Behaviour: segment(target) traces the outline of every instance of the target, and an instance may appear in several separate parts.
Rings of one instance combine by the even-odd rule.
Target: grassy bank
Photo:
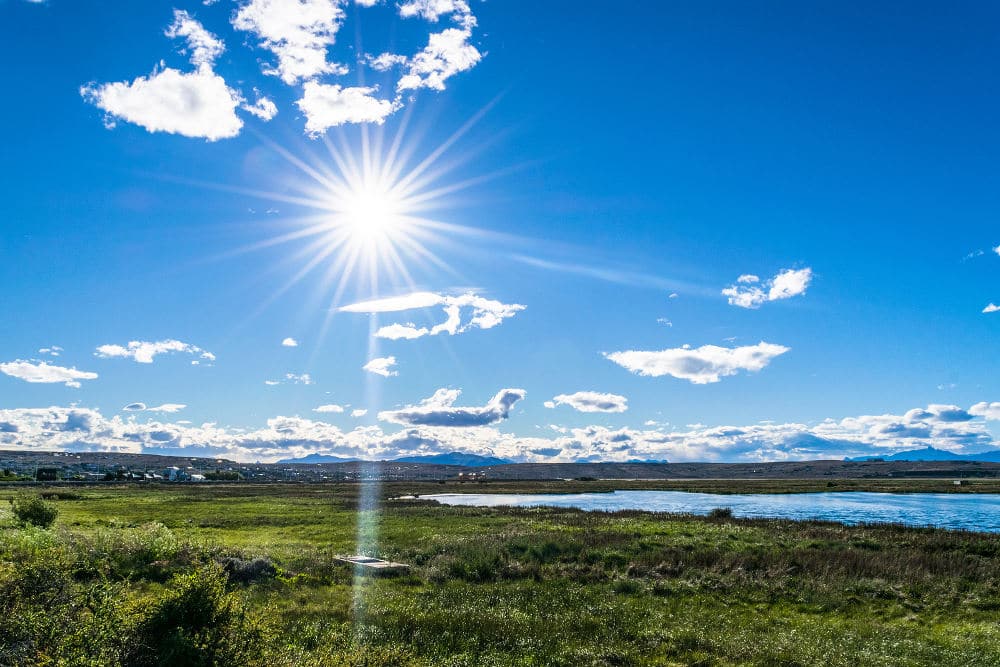
[[[18,528],[3,502],[0,521],[0,664],[125,664],[175,664],[192,645],[217,664],[415,665],[894,664],[1000,665],[1000,536],[886,526],[850,527],[825,523],[700,518],[630,512],[606,514],[570,510],[457,508],[388,499],[402,494],[460,490],[451,486],[402,484],[381,487],[381,512],[361,514],[381,556],[413,565],[410,577],[356,581],[350,569],[333,563],[333,554],[355,551],[358,527],[356,485],[137,487],[58,490],[51,502],[60,512],[53,528]],[[518,491],[557,490],[537,482]],[[506,485],[488,484],[489,491],[513,490]],[[585,482],[588,491],[600,488],[600,482]]]

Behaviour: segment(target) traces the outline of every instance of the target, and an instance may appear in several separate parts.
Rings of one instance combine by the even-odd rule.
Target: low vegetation
[[[400,484],[378,487],[379,512],[360,511],[357,485],[92,487],[37,500],[59,511],[48,529],[16,517],[13,510],[30,501],[23,497],[0,513],[0,665],[736,665],[995,665],[1000,663],[1000,535],[884,526],[848,527],[833,523],[735,519],[722,508],[707,517],[622,512],[605,514],[546,508],[447,508],[425,500],[391,498],[440,491],[439,485]],[[359,533],[378,556],[412,565],[411,574],[393,578],[362,578],[332,557],[355,551]]]

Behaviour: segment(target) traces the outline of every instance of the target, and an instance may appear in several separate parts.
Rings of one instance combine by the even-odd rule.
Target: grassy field
[[[887,526],[848,527],[828,523],[708,518],[628,512],[609,514],[550,509],[489,509],[446,507],[420,501],[391,499],[399,495],[457,490],[435,484],[387,484],[379,489],[379,512],[359,511],[357,485],[112,487],[46,490],[60,514],[52,529],[18,527],[4,502],[0,506],[0,664],[527,665],[920,665],[1000,665],[1000,536]],[[359,522],[379,556],[413,565],[412,575],[389,579],[357,578],[332,556],[356,551]],[[488,484],[489,491],[600,490],[604,482]],[[689,490],[718,490],[709,479],[685,486]],[[932,485],[934,480],[904,480],[906,484]],[[631,483],[614,482],[610,488],[634,488]]]

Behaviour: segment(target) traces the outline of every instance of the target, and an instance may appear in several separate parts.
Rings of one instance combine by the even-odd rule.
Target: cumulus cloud
[[[969,413],[974,416],[982,417],[987,420],[992,421],[1000,421],[1000,402],[981,402],[974,405],[970,408]]]
[[[306,116],[306,132],[312,135],[320,135],[329,128],[349,124],[358,124],[367,123],[382,124],[386,118],[400,107],[399,101],[376,98],[377,87],[351,87],[345,88],[335,84],[323,84],[311,80],[304,85],[302,98],[295,103]]]
[[[352,304],[340,308],[341,312],[370,313],[399,312],[421,308],[440,306],[446,315],[446,320],[432,327],[418,327],[411,323],[396,323],[382,327],[375,333],[377,337],[395,340],[412,339],[444,333],[456,335],[474,328],[489,329],[499,325],[505,319],[512,317],[526,307],[520,304],[505,304],[499,301],[487,299],[470,292],[460,296],[450,296],[427,292],[418,292],[400,296]]]
[[[195,355],[204,360],[212,361],[216,359],[215,355],[194,345],[173,339],[168,339],[161,341],[129,341],[126,346],[114,344],[100,345],[95,352],[95,356],[102,358],[129,358],[139,363],[152,363],[155,356],[170,353],[183,353]]]
[[[396,85],[399,92],[425,88],[441,91],[445,89],[445,81],[456,74],[471,69],[481,60],[482,54],[470,42],[472,34],[471,28],[447,28],[440,32],[431,34],[426,47],[409,59],[405,67],[405,72]]]
[[[612,413],[622,413],[628,409],[627,398],[617,394],[588,391],[579,391],[572,394],[563,394],[555,396],[552,401],[546,402],[546,407],[554,407],[558,405],[567,405],[578,411],[589,413],[597,412]]]
[[[132,81],[85,85],[79,91],[86,100],[109,114],[108,127],[114,127],[113,119],[117,118],[140,126],[151,132],[163,132],[213,141],[238,135],[244,123],[234,111],[243,102],[239,93],[226,85],[225,80],[206,66],[188,74],[175,69],[160,67],[147,76],[140,76]]]
[[[367,415],[368,411],[367,409],[355,409],[351,411],[351,416],[355,418],[359,418]]]
[[[80,380],[91,380],[99,378],[97,373],[78,370],[74,367],[70,368],[52,365],[44,361],[36,361],[17,360],[10,362],[0,363],[0,372],[30,383],[60,383],[68,387],[77,388],[81,386]]]
[[[64,348],[57,346],[50,346],[52,347],[40,348],[38,351],[39,354],[43,354],[55,357],[59,357]]]
[[[166,29],[166,36],[185,40],[190,61],[197,68],[192,72],[183,72],[160,64],[150,75],[137,77],[132,82],[93,83],[80,87],[80,93],[85,100],[106,112],[108,126],[113,127],[116,118],[141,126],[151,132],[164,132],[214,141],[235,136],[240,132],[243,122],[234,111],[245,103],[242,95],[227,85],[224,79],[213,71],[214,60],[224,51],[224,43],[183,10],[175,10],[174,22]]]
[[[122,410],[128,412],[145,412],[168,413],[176,413],[187,407],[186,404],[172,403],[167,403],[157,406],[148,406],[140,401],[123,406]]]
[[[366,363],[362,368],[368,372],[386,377],[397,376],[398,372],[392,369],[397,363],[395,356],[380,358],[375,358]]]
[[[504,389],[497,393],[484,407],[457,407],[453,404],[460,394],[460,390],[448,389],[439,389],[435,394],[416,405],[396,410],[379,412],[378,418],[383,421],[414,426],[464,427],[489,425],[507,419],[511,408],[527,394],[523,389]]]
[[[336,404],[324,404],[326,405],[321,405],[313,409],[314,412],[323,413],[344,413],[344,407]]]
[[[344,66],[327,60],[327,51],[335,42],[344,17],[342,3],[338,0],[252,0],[242,3],[232,19],[233,28],[256,35],[262,47],[272,52],[277,57],[277,64],[264,67],[263,74],[277,76],[285,83],[291,85],[325,74],[341,74],[347,72]]]
[[[984,308],[982,312],[987,314],[996,312],[1000,311],[1000,306],[997,305],[991,302]]]
[[[755,372],[762,370],[776,357],[790,351],[789,347],[763,342],[756,345],[731,348],[709,345],[693,348],[689,346],[658,351],[626,351],[606,353],[604,357],[638,375],[657,377],[668,375],[697,384],[705,384],[719,382],[721,378],[737,374],[740,370]]]
[[[221,428],[212,422],[198,426],[186,422],[138,421],[135,416],[106,418],[97,410],[75,407],[28,408],[0,410],[0,449],[144,452],[194,456],[224,457],[245,461],[267,461],[316,453],[382,460],[405,455],[460,451],[496,456],[515,461],[541,462],[659,460],[680,461],[771,461],[817,459],[838,459],[849,456],[879,455],[931,446],[959,454],[985,451],[999,447],[981,416],[971,420],[949,421],[960,412],[971,414],[1000,409],[1000,404],[980,403],[965,411],[955,406],[930,406],[897,414],[870,415],[825,420],[815,425],[764,422],[738,426],[691,426],[677,429],[588,426],[570,429],[557,427],[553,437],[526,437],[502,432],[489,425],[460,428],[439,425],[429,413],[448,410],[458,392],[447,390],[428,401],[440,403],[415,416],[434,425],[404,423],[402,430],[390,433],[377,426],[361,426],[346,432],[328,423],[295,417],[274,417],[258,430]]]
[[[287,337],[282,340],[281,345],[285,347],[297,347],[298,345],[297,340],[291,337]]]
[[[739,276],[736,283],[722,290],[722,294],[727,297],[729,304],[745,308],[755,309],[760,307],[763,303],[790,298],[805,293],[812,279],[812,270],[809,268],[799,269],[784,269],[767,282],[760,284],[760,279],[757,275],[746,274]]]

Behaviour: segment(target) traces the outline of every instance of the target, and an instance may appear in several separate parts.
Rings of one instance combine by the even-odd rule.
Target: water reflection
[[[856,492],[807,493],[795,494],[715,494],[669,491],[617,491],[610,493],[555,494],[441,494],[422,496],[448,505],[479,506],[544,506],[571,507],[591,511],[639,510],[659,512],[706,514],[714,508],[729,507],[737,517],[768,517],[800,520],[817,519],[846,523],[885,522],[991,532],[1000,532],[1000,494],[899,494]]]

